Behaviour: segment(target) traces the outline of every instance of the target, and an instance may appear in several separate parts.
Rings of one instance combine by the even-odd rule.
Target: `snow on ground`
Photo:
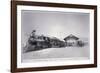
[[[88,58],[89,60],[89,47],[87,46],[83,47],[71,47],[57,48],[49,48],[37,51],[28,52],[26,53],[22,53],[22,62],[24,62],[26,60],[32,60],[30,59],[34,60],[39,59],[37,60],[41,59],[45,59],[43,60],[48,59],[57,58],[61,59],[59,58],[73,58],[74,59],[79,57],[80,58]]]

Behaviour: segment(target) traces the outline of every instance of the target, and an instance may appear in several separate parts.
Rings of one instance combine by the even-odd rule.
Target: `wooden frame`
[[[71,69],[82,68],[86,68],[97,67],[97,6],[87,5],[70,4],[55,3],[38,2],[23,1],[11,1],[11,71],[12,73],[17,72],[24,72],[33,71],[37,71],[52,70],[67,69]],[[94,63],[92,64],[88,64],[74,65],[67,65],[55,66],[41,67],[36,67],[32,68],[34,67],[24,68],[17,68],[17,5],[30,6],[37,6],[52,7],[66,8],[70,8],[85,9],[90,9],[94,10]]]

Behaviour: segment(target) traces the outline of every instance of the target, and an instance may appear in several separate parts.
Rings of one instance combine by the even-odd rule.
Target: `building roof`
[[[70,35],[64,38],[64,40],[66,40],[73,39],[78,40],[79,38],[71,34]]]

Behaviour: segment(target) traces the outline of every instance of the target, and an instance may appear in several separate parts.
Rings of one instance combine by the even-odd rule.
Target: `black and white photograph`
[[[67,4],[59,3],[49,3],[39,2],[13,1],[12,4],[12,10],[11,8],[12,13],[11,22],[12,20],[11,27],[11,66],[12,72],[40,71],[47,70],[53,70],[66,69],[81,68],[96,67],[97,65],[97,11],[96,6],[88,5]]]
[[[39,62],[39,59],[49,59],[49,60],[53,58],[59,58],[60,61],[60,58],[68,58],[73,60],[74,59],[89,59],[90,57],[89,53],[90,54],[89,50],[90,48],[89,41],[90,31],[89,22],[90,18],[89,17],[89,13],[69,12],[50,11],[29,10],[22,10],[21,13],[21,22],[22,20],[21,27],[21,40],[22,58],[22,62],[27,62],[24,60],[32,60],[32,62],[36,61],[33,59],[37,59]]]

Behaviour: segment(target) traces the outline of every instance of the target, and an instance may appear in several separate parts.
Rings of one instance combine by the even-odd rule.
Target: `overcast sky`
[[[48,11],[44,11],[28,10],[22,10],[21,13],[21,19],[22,23],[21,26],[22,30],[21,28],[22,34],[22,38],[23,42],[27,37],[26,35],[28,35],[33,31],[31,30],[36,30],[36,33],[39,35],[43,34],[44,35],[56,37],[62,39],[71,34],[72,34],[78,37],[89,37],[89,14],[87,13],[83,13],[67,12],[62,12]]]

